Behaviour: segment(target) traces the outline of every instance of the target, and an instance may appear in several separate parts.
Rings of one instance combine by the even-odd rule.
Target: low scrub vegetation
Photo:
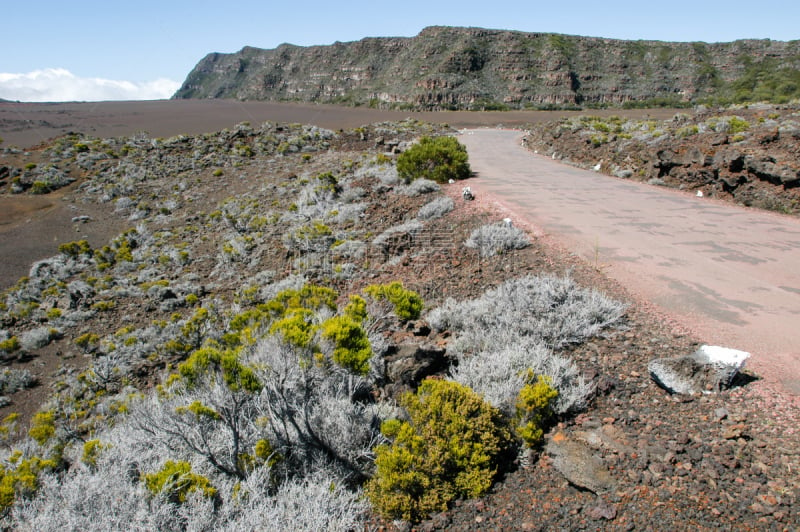
[[[449,136],[433,137],[424,136],[418,142],[398,157],[397,168],[399,176],[409,182],[421,178],[429,179],[439,183],[446,183],[450,180],[457,180],[469,178],[471,172],[465,147],[454,138]]]
[[[377,510],[386,517],[417,521],[435,512],[446,510],[450,502],[458,497],[470,498],[479,497],[488,491],[499,471],[502,457],[512,447],[512,438],[500,412],[467,387],[451,381],[437,380],[425,380],[415,394],[408,394],[400,401],[409,416],[409,421],[391,420],[384,422],[381,430],[393,443],[376,448],[376,474],[367,485],[366,493]]]
[[[465,247],[477,249],[481,257],[491,257],[495,255],[502,254],[512,250],[523,249],[529,246],[530,242],[525,232],[516,227],[502,223],[481,226],[473,231],[465,243]]]
[[[309,127],[264,125],[260,130],[243,124],[228,132],[201,137],[111,139],[107,141],[72,138],[54,143],[53,154],[85,165],[88,176],[78,192],[107,204],[136,225],[101,246],[82,239],[60,245],[57,255],[33,264],[29,274],[0,297],[0,355],[13,364],[47,350],[60,351],[68,362],[43,387],[54,392],[28,422],[13,413],[0,424],[0,525],[13,530],[110,530],[134,527],[150,530],[362,530],[371,513],[414,522],[450,507],[455,499],[483,496],[526,446],[536,448],[553,422],[586,406],[593,389],[559,347],[584,340],[621,320],[623,306],[561,278],[529,277],[509,281],[473,300],[450,300],[430,311],[420,292],[433,293],[427,282],[406,275],[427,252],[423,238],[435,233],[455,234],[449,225],[456,203],[441,194],[439,182],[466,177],[469,172],[464,149],[451,137],[426,137],[405,161],[422,173],[407,174],[387,156],[338,160],[324,150],[335,134]],[[435,370],[401,384],[388,370],[400,342],[424,342],[423,337],[445,332],[447,355]],[[523,232],[504,224],[478,228],[469,239],[485,260],[530,245]],[[0,394],[13,404],[15,393],[38,383],[31,372],[13,367],[0,372]],[[196,172],[241,192],[208,204]],[[286,174],[280,179],[263,176],[279,164]],[[259,176],[244,188],[244,168]],[[447,243],[458,249],[466,232]]]

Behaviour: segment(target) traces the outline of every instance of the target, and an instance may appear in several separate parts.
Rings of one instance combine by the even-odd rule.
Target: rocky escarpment
[[[524,142],[530,149],[567,162],[626,179],[645,181],[651,184],[689,190],[698,195],[712,196],[749,206],[793,214],[800,212],[800,112],[797,106],[772,106],[764,104],[724,109],[709,109],[701,107],[690,113],[681,113],[666,121],[646,120],[629,120],[618,117],[583,116],[531,126]]]
[[[601,38],[469,28],[429,27],[413,38],[368,38],[355,42],[305,47],[284,44],[270,50],[248,47],[231,54],[211,53],[201,60],[178,90],[174,98],[230,98],[252,100],[290,100],[353,104],[386,108],[447,109],[535,108],[581,106],[676,104],[712,97],[735,100],[789,98],[797,91],[796,78],[800,77],[800,41],[741,40],[729,43],[674,43],[654,41],[627,41]]]

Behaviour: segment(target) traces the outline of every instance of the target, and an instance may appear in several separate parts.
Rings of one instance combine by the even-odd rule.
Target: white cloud
[[[117,100],[149,100],[170,98],[180,86],[179,82],[163,78],[146,82],[136,82],[113,80],[98,78],[81,78],[62,68],[51,68],[24,73],[0,73],[0,98],[8,100],[28,102],[100,101]]]

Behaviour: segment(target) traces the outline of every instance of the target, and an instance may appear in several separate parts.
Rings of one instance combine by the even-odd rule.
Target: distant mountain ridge
[[[690,103],[708,99],[743,101],[758,99],[777,101],[800,97],[800,41],[742,40],[726,43],[634,41],[544,33],[439,26],[426,28],[415,37],[375,37],[352,42],[306,47],[284,44],[269,50],[247,47],[232,54],[212,53],[200,60],[173,98],[227,98],[247,100],[275,100],[368,105],[373,107],[435,110],[450,109],[538,108],[580,106],[607,106]]]

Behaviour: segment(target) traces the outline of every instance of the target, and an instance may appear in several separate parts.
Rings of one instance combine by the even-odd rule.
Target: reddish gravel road
[[[582,170],[531,153],[520,146],[520,131],[482,129],[466,131],[460,138],[467,147],[476,179],[469,183],[474,191],[513,213],[514,217],[553,238],[578,255],[597,264],[637,296],[656,305],[705,342],[750,351],[754,356],[748,364],[756,373],[794,395],[800,395],[800,220],[692,196],[681,192],[613,178]]]

